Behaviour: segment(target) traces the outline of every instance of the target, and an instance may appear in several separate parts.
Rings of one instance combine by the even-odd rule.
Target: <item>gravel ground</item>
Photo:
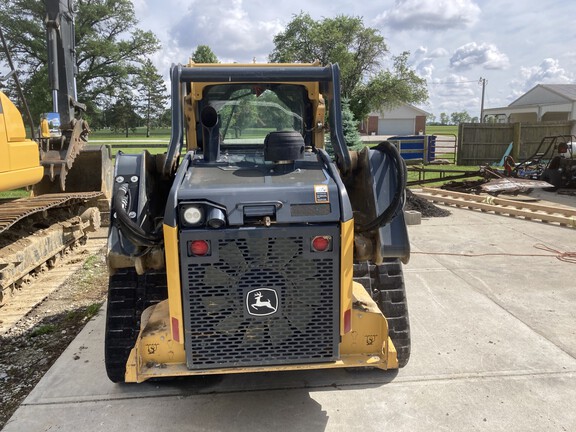
[[[104,251],[88,258],[81,269],[65,281],[61,286],[6,333],[0,337],[0,430],[7,421],[37,383],[91,318],[96,314],[106,297],[108,278],[104,256]],[[33,289],[34,283],[26,288]]]

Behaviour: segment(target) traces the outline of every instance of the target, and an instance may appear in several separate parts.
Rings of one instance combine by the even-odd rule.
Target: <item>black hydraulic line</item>
[[[397,148],[388,141],[384,141],[373,149],[387,154],[395,166],[397,175],[396,190],[395,194],[389,206],[379,215],[373,220],[365,224],[356,224],[355,229],[356,232],[364,232],[371,231],[386,225],[392,221],[392,220],[403,207],[407,175],[406,165]]]
[[[131,242],[137,246],[148,247],[158,246],[161,242],[162,238],[157,232],[149,233],[146,232],[130,218],[126,211],[129,201],[128,188],[128,184],[123,184],[118,189],[114,197],[113,202],[112,210],[115,214],[120,230]]]

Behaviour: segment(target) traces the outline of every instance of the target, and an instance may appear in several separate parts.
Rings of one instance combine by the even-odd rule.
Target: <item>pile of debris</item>
[[[428,201],[413,194],[410,189],[406,189],[406,200],[404,210],[412,210],[417,211],[421,213],[422,217],[446,217],[452,214],[450,211],[440,208]]]

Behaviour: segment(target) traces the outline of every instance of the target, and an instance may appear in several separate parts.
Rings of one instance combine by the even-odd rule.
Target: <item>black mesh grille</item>
[[[189,368],[195,369],[328,361],[336,359],[339,335],[338,315],[339,305],[339,278],[338,253],[309,253],[310,237],[277,237],[270,238],[212,239],[212,249],[217,257],[212,263],[188,261],[183,280],[187,362]],[[260,305],[257,313],[270,313],[275,305],[277,311],[269,316],[253,316],[248,312],[249,304]],[[263,299],[272,303],[257,303],[254,294],[263,294]],[[333,250],[338,251],[336,231],[332,231],[335,241]],[[277,305],[273,300],[273,290],[277,296]]]

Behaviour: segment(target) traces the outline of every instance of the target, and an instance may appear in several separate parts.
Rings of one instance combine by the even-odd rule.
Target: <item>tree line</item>
[[[472,117],[466,110],[459,112],[453,112],[449,115],[443,111],[440,115],[438,119],[432,114],[427,117],[427,123],[431,125],[457,125],[461,123],[478,123],[480,119],[476,116]]]
[[[167,106],[169,95],[164,80],[149,57],[161,49],[158,38],[151,32],[139,29],[133,5],[130,0],[76,0],[76,51],[78,71],[77,80],[78,100],[87,105],[86,117],[92,128],[108,128],[126,133],[138,126],[146,126],[147,135],[153,127],[170,126],[170,111]],[[315,20],[306,12],[293,16],[284,31],[273,37],[274,49],[269,55],[269,62],[340,64],[342,95],[352,115],[350,120],[357,121],[366,117],[370,112],[396,106],[402,103],[422,103],[428,99],[426,83],[409,65],[409,51],[392,57],[380,31],[365,26],[361,18],[343,15]],[[35,0],[0,0],[2,11],[0,22],[12,56],[18,66],[18,74],[34,119],[51,109],[51,93],[48,85],[47,54],[44,21],[46,13],[43,2]],[[218,58],[208,45],[199,45],[190,58],[197,63],[219,63]],[[1,82],[0,86],[16,102],[17,98],[10,82]],[[385,68],[386,59],[391,59],[390,66]]]

